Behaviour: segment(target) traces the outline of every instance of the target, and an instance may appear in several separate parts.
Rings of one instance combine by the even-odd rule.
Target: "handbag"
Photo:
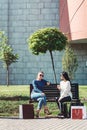
[[[71,119],[86,119],[86,106],[71,106]]]

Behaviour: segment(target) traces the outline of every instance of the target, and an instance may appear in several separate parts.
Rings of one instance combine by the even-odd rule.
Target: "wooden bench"
[[[76,106],[81,104],[82,105],[84,104],[80,102],[79,97],[79,88],[78,83],[72,83],[71,86],[72,97],[72,101],[70,102],[64,102],[63,106],[64,112],[64,116],[65,118],[70,117],[71,117],[71,106]],[[57,84],[51,84],[48,86],[44,86],[44,92],[46,95],[47,102],[56,102],[56,97],[59,97],[60,96],[60,92],[57,88]],[[35,100],[31,99],[31,96],[29,99],[29,103],[38,102]],[[30,96],[32,91],[33,87],[31,83],[30,85],[29,89],[30,87],[29,93],[30,91]]]
[[[44,92],[46,95],[47,102],[55,102],[56,101],[56,97],[59,97],[60,96],[60,92],[57,88],[57,84],[51,84],[48,86],[44,86]],[[71,84],[71,88],[73,99],[72,97],[72,102],[75,102],[79,100],[79,94],[78,83],[75,83]],[[30,96],[32,91],[33,87],[31,83],[29,88],[30,90],[29,89],[30,94]],[[35,100],[31,99],[31,96],[29,99],[29,103],[35,102]]]

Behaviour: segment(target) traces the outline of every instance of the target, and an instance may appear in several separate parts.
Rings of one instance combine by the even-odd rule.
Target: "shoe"
[[[39,110],[37,110],[36,113],[35,117],[36,115],[36,118],[39,118]]]
[[[64,115],[61,113],[59,113],[58,116],[58,118],[64,118]]]
[[[49,112],[48,108],[45,108],[44,110],[44,114],[49,115],[53,114],[51,113],[53,112]]]

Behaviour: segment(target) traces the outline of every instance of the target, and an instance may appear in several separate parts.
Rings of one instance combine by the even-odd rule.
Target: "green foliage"
[[[18,57],[18,54],[14,54],[13,51],[12,47],[9,45],[8,46],[8,41],[7,36],[3,33],[5,32],[0,31],[0,60],[4,62],[4,66],[6,67],[7,73],[7,87],[9,84],[9,67],[12,63],[17,61]]]
[[[29,102],[29,86],[27,85],[28,86],[24,85],[15,85],[15,86],[13,85],[8,87],[4,86],[0,86],[0,116],[18,116],[19,112],[19,105],[24,104],[28,104]]]
[[[7,37],[6,37],[4,32],[2,31],[0,31],[0,47],[1,49],[1,45],[6,43],[7,41]]]
[[[29,104],[29,86],[27,85],[28,86],[24,85],[19,85],[15,86],[13,85],[8,87],[4,86],[0,86],[0,116],[9,116],[7,117],[11,116],[9,117],[13,116],[11,117],[15,116],[18,117],[19,113],[19,105],[24,104]],[[83,103],[84,101],[86,106],[87,106],[87,85],[85,86],[79,86],[79,95]],[[58,112],[59,112],[56,102],[50,103],[52,102],[47,102],[47,105],[50,110],[51,111],[53,116],[57,116]],[[44,117],[44,109],[42,108],[40,115],[43,117]],[[15,100],[14,96],[15,97],[16,96],[21,97],[19,96],[23,97],[19,99],[21,100]],[[34,103],[34,110],[38,109],[37,108],[37,103]],[[13,97],[14,100],[10,100],[10,98],[8,101],[8,97]],[[3,99],[1,98],[4,97]],[[28,98],[25,98],[26,97]]]
[[[21,96],[21,95],[25,97],[26,96],[30,97],[29,96],[29,86],[27,85],[9,85],[9,87],[6,87],[6,85],[2,86],[4,85],[0,86],[0,97],[10,97]]]
[[[13,54],[13,49],[8,45],[7,44],[3,51],[2,58],[2,59],[7,66],[8,66],[14,62],[16,62],[18,58],[18,54]]]
[[[8,40],[4,33],[5,32],[0,31],[0,60],[4,61],[4,63],[7,67],[8,66],[12,63],[17,61],[18,57],[18,54],[13,54],[13,50],[10,45],[6,44],[8,43]]]
[[[76,69],[77,71],[78,63],[77,58],[75,53],[74,52],[74,51],[70,46],[68,43],[67,46],[66,46],[64,55],[62,59],[63,70],[68,72],[69,75],[71,79],[73,79],[75,75]]]
[[[44,28],[42,29],[41,29],[37,31],[30,36],[27,41],[29,45],[29,47],[32,51],[33,54],[38,55],[40,53],[46,53],[46,51],[53,51],[57,50],[60,51],[65,48],[66,43],[67,39],[62,33],[63,32],[61,32],[56,28]]]
[[[54,73],[54,80],[56,84],[57,82],[55,70],[53,56],[52,51],[60,51],[64,49],[66,45],[67,41],[66,35],[65,37],[62,33],[63,32],[61,32],[56,28],[44,28],[42,29],[41,29],[33,33],[27,40],[27,41],[29,45],[29,49],[31,49],[33,54],[38,55],[41,53],[47,53],[45,52],[49,51],[51,58],[53,71]]]
[[[84,86],[80,86],[79,88],[80,98],[85,101],[85,99],[87,103],[87,85]]]

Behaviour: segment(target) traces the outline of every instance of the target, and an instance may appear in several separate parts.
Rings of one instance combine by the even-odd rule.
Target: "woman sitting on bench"
[[[60,114],[58,114],[58,117],[64,117],[63,104],[64,102],[68,102],[71,101],[72,98],[71,87],[70,79],[67,72],[62,72],[61,75],[61,80],[63,81],[60,81],[60,85],[57,86],[57,87],[60,91],[60,95],[59,99],[57,98],[56,100],[58,107],[60,110]]]
[[[49,82],[44,79],[43,80],[44,74],[43,72],[39,72],[36,79],[34,81],[33,79],[32,86],[33,84],[33,89],[31,93],[31,98],[37,100],[38,102],[38,106],[36,112],[36,117],[39,118],[39,114],[43,104],[44,106],[44,113],[48,115],[52,113],[49,112],[47,105],[46,107],[46,96],[44,92],[43,94],[44,86],[46,85],[50,85],[50,82]]]

